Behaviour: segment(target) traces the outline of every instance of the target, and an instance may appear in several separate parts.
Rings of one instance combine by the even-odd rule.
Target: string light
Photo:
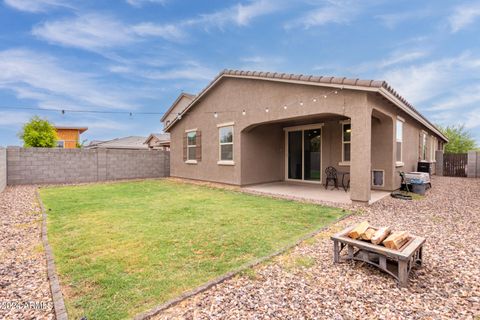
[[[287,110],[287,106],[286,103],[283,107],[284,110]]]
[[[267,113],[269,112],[269,108],[267,107],[265,110],[266,114]]]
[[[323,95],[323,96],[326,100],[327,96],[327,95]]]
[[[245,108],[242,112],[242,115],[245,116],[246,115],[246,111]]]
[[[313,98],[312,102],[313,100],[313,102],[317,102],[317,98]]]
[[[218,118],[218,113],[216,112],[214,112],[214,117],[217,118]]]
[[[302,106],[304,105],[303,101],[300,101],[299,105],[300,103],[300,106]]]

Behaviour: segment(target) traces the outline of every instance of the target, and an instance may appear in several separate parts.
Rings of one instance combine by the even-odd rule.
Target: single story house
[[[151,133],[144,142],[148,147],[150,149],[159,149],[169,151],[170,149],[170,134],[168,133]]]
[[[76,148],[79,144],[80,135],[84,132],[88,130],[88,127],[65,126],[54,126],[57,136],[57,148],[65,148],[67,149]]]
[[[298,183],[325,183],[325,169],[330,166],[350,174],[350,197],[353,202],[369,202],[372,189],[392,191],[400,187],[399,171],[416,171],[418,161],[435,161],[435,150],[441,150],[448,140],[438,129],[384,81],[380,81],[277,73],[224,70],[204,89],[196,96],[181,94],[163,117],[164,131],[171,134],[171,176],[209,181],[243,186],[278,181],[290,181]]]
[[[111,140],[103,141],[95,140],[85,147],[87,149],[108,148],[109,149],[123,149],[140,150],[144,150],[148,149],[148,146],[144,144],[146,137],[140,136],[127,136],[129,137],[117,138]]]

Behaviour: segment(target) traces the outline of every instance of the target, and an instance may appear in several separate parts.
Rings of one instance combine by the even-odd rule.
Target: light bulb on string
[[[300,103],[300,106],[302,106],[304,105],[303,101],[300,101],[299,105]]]
[[[283,107],[284,110],[287,110],[287,106],[286,103]]]
[[[218,118],[218,113],[216,112],[214,112],[214,118]]]
[[[317,98],[313,98],[312,100],[313,102],[317,102]]]
[[[266,114],[267,113],[269,112],[269,108],[267,107],[265,110]]]
[[[246,115],[246,111],[245,108],[242,112],[242,115],[245,116]]]

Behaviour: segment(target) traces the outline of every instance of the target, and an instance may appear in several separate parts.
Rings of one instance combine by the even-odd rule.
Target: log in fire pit
[[[349,227],[331,237],[334,243],[334,262],[337,263],[354,260],[365,262],[380,269],[394,277],[398,282],[399,286],[404,287],[408,286],[408,276],[411,270],[415,266],[421,266],[423,257],[423,246],[425,242],[425,238],[411,235],[405,231],[392,231],[390,227],[377,228],[372,226],[366,221],[353,226]],[[346,246],[347,254],[345,257],[341,256],[341,252]]]

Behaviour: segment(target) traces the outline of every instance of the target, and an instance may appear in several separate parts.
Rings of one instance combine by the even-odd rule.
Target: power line
[[[27,107],[0,106],[0,109],[24,110],[46,111],[55,112],[59,112],[63,114],[67,112],[72,113],[87,113],[108,114],[112,114],[143,115],[164,115],[164,112],[146,112],[124,111],[118,111],[96,110],[83,110],[67,109],[49,108]]]

